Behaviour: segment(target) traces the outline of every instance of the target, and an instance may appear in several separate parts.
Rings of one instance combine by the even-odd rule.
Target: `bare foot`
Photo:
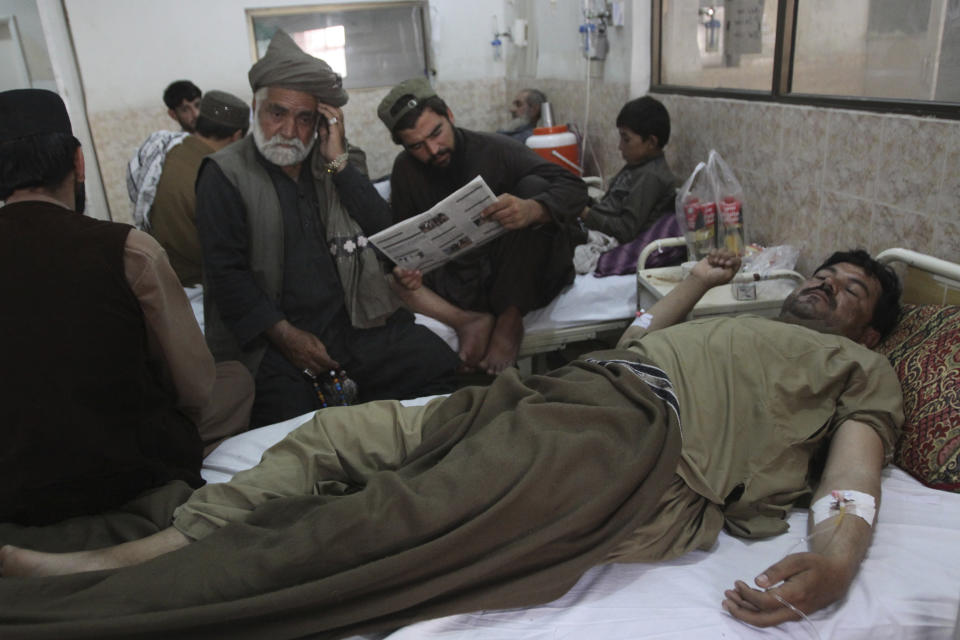
[[[485,356],[479,363],[479,367],[488,373],[494,375],[515,364],[524,332],[522,316],[516,307],[510,307],[497,317],[494,329]]]
[[[97,551],[86,551],[66,553],[48,553],[29,550],[9,545],[0,548],[0,574],[4,577],[24,577],[62,575],[87,571],[116,568],[116,564],[111,563],[108,556]]]
[[[459,357],[470,368],[476,367],[486,352],[494,327],[495,321],[493,316],[488,313],[465,311],[468,319],[456,327],[459,343]]]

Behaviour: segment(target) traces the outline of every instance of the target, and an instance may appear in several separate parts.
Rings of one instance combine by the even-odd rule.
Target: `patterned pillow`
[[[929,487],[960,493],[960,305],[917,305],[905,304],[897,327],[877,349],[888,356],[900,379],[904,397],[905,425],[894,456],[894,462]]]

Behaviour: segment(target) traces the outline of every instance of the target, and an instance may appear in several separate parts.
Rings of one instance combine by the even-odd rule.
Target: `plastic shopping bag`
[[[764,249],[744,258],[740,274],[731,284],[732,295],[737,300],[753,300],[759,298],[784,298],[796,287],[796,281],[789,279],[767,280],[778,271],[793,271],[799,256],[799,249],[792,245],[779,245]]]
[[[700,161],[676,195],[675,207],[676,215],[685,236],[689,256],[691,260],[698,260],[706,256],[709,251],[716,246],[716,207],[712,186],[707,179],[706,164]]]
[[[748,241],[743,215],[744,196],[742,187],[729,166],[716,150],[710,150],[705,171],[717,212],[717,246],[727,249],[739,255],[743,255]]]

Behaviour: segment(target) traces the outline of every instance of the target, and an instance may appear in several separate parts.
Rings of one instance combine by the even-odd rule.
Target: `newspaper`
[[[497,199],[479,174],[478,176],[427,211],[396,224],[369,237],[370,242],[397,265],[404,268],[425,273],[497,237],[507,230],[497,222],[481,217],[480,213]]]

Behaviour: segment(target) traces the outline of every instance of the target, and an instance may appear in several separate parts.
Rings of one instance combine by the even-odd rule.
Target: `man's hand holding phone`
[[[318,131],[317,146],[326,163],[327,170],[331,173],[337,173],[346,166],[346,143],[343,113],[341,109],[324,103],[318,103],[317,110],[319,115],[317,127]]]

